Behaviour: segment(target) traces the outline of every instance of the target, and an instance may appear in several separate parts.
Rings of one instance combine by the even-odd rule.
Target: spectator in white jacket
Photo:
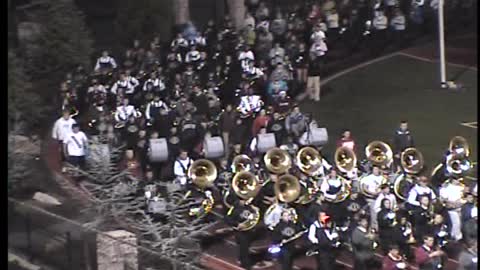
[[[77,123],[76,122],[71,116],[69,110],[64,110],[63,113],[62,117],[57,120],[54,125],[52,132],[52,138],[57,141],[61,155],[61,160],[65,162],[65,156],[63,150],[63,143],[65,139],[66,135],[67,135],[72,132],[72,126]]]

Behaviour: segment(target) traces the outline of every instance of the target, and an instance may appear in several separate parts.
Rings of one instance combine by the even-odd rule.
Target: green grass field
[[[365,146],[373,140],[380,140],[391,144],[394,131],[398,126],[400,120],[405,119],[409,121],[409,126],[418,149],[423,153],[426,164],[426,171],[430,172],[442,157],[443,152],[447,149],[449,141],[453,136],[458,135],[465,137],[469,142],[471,150],[471,160],[476,162],[477,150],[477,130],[473,128],[462,126],[461,122],[477,122],[477,79],[476,70],[468,70],[447,65],[447,79],[454,79],[466,86],[466,90],[459,91],[443,90],[439,87],[439,78],[438,64],[414,59],[407,56],[398,55],[353,71],[337,78],[322,86],[322,94],[321,101],[317,103],[306,101],[301,105],[304,112],[312,113],[320,126],[328,128],[329,142],[323,151],[332,159],[335,143],[339,137],[342,129],[349,128],[357,142],[359,159],[363,159]]]

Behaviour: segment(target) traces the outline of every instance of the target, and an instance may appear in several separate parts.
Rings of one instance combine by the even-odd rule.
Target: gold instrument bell
[[[288,203],[295,201],[300,195],[301,191],[301,187],[298,178],[294,176],[289,174],[286,174],[279,177],[274,186],[274,191],[278,199],[279,200],[283,202]]]
[[[200,159],[193,162],[188,171],[188,176],[192,181],[192,183],[202,190],[208,187],[212,186],[217,177],[217,171],[216,167],[213,162],[206,159]]]
[[[340,172],[344,173],[348,173],[355,169],[357,161],[356,155],[353,151],[353,150],[347,147],[343,146],[337,149],[334,156],[336,166],[339,170]]]
[[[268,171],[269,171],[274,174],[283,174],[287,172],[291,167],[292,166],[292,162],[288,152],[285,151],[279,148],[273,148],[269,150],[268,150],[266,154],[264,156],[264,162]]]
[[[378,166],[384,169],[389,167],[391,164],[393,160],[393,152],[390,146],[387,144],[381,141],[373,141],[367,145],[366,150],[365,149],[367,159],[374,165]]]
[[[243,155],[239,155],[235,156],[232,162],[231,169],[233,173],[237,173],[243,171],[251,171],[253,167],[253,163],[251,159],[247,155],[241,154]]]
[[[464,137],[458,136],[456,136],[452,138],[449,143],[449,151],[453,153],[456,153],[464,157],[468,157],[470,153],[470,151],[469,146],[467,141]]]
[[[248,171],[242,171],[237,173],[236,173],[232,180],[232,187],[239,198],[244,199],[250,199],[256,196],[259,191],[261,186],[257,177],[252,173]]]
[[[320,169],[322,166],[322,158],[319,152],[315,149],[311,147],[304,147],[298,151],[295,160],[295,162],[299,169],[304,173],[309,176],[314,176],[318,174]]]
[[[417,149],[412,147],[406,149],[402,152],[400,162],[401,160],[401,165],[404,171],[408,174],[417,174],[423,169],[424,163],[424,159],[422,153]]]

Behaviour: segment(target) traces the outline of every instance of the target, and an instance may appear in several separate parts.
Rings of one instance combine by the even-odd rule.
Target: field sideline
[[[456,64],[447,65],[447,74],[449,79],[455,78],[456,82],[463,84],[467,89],[459,91],[445,90],[439,88],[438,69],[438,64],[427,58],[421,58],[403,53],[395,53],[376,60],[370,61],[336,74],[326,79],[322,86],[322,94],[321,101],[317,103],[309,101],[302,102],[302,111],[313,114],[320,126],[327,127],[329,136],[329,142],[324,151],[328,158],[332,158],[335,142],[340,135],[342,129],[350,128],[357,141],[357,153],[360,159],[364,157],[363,150],[367,143],[374,140],[381,140],[391,143],[394,130],[401,119],[407,119],[418,149],[422,152],[426,160],[427,171],[437,164],[448,145],[450,138],[456,135],[464,136],[468,141],[472,150],[472,157],[476,157],[477,151],[477,131],[476,127],[477,115],[477,85],[476,68],[460,66]]]

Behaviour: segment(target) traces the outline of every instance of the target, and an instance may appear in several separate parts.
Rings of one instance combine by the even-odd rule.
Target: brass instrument
[[[247,231],[252,229],[259,223],[260,217],[260,212],[259,208],[253,205],[247,203],[244,205],[248,205],[251,209],[253,213],[249,213],[248,217],[244,217],[245,221],[239,224],[238,226],[234,227],[235,230],[242,231]],[[233,211],[234,207],[231,207],[228,212],[227,215],[228,215]]]
[[[294,222],[298,219],[297,213],[294,208],[286,208],[280,205],[279,202],[288,203],[295,201],[299,197],[301,189],[299,181],[294,175],[286,174],[279,177],[274,186],[274,190],[276,197],[276,202],[271,205],[266,211],[264,215],[264,223],[271,229],[278,224],[281,218],[281,214],[285,209],[289,211]]]
[[[280,176],[276,182],[275,181],[274,189],[276,196],[280,201],[287,203],[293,202],[294,201],[299,197],[301,189],[299,181],[295,176],[289,174],[285,174],[285,175]]]
[[[297,154],[295,159],[295,163],[301,171],[307,175],[311,176],[315,176],[319,174],[322,167],[322,158],[319,152],[315,149],[311,147],[303,147],[303,148],[299,150]]]
[[[307,204],[315,200],[317,194],[320,190],[316,182],[310,179],[307,179],[303,181],[300,181],[301,189],[301,194],[295,202],[295,203],[302,204]]]
[[[236,173],[232,180],[232,187],[235,192],[239,198],[244,199],[250,199],[255,197],[258,193],[261,187],[258,178],[252,173],[248,171],[243,171]]]
[[[337,148],[337,149],[334,156],[336,166],[339,170],[341,172],[347,174],[353,171],[356,167],[357,160],[356,155],[350,148],[342,146],[342,147]]]
[[[374,194],[368,191],[367,187],[367,183],[365,183],[367,179],[368,175],[364,175],[360,177],[359,181],[359,185],[360,193],[365,197],[374,199],[376,196],[376,194]],[[386,177],[382,175],[382,180],[380,184],[381,185],[388,183],[388,179]]]
[[[217,177],[217,171],[216,167],[213,162],[206,159],[200,159],[193,162],[189,168],[187,174],[190,179],[195,186],[201,190],[203,190],[208,187],[212,186]]]
[[[378,166],[383,169],[389,168],[393,161],[393,152],[390,146],[387,144],[381,141],[374,141],[370,143],[366,147],[365,151],[367,159],[374,165]]]
[[[239,155],[235,156],[232,162],[231,169],[233,174],[243,171],[250,171],[252,170],[254,166],[253,162],[249,156],[243,154],[241,155]]]
[[[264,156],[264,162],[268,171],[269,171],[274,174],[283,174],[287,172],[291,168],[292,164],[291,158],[287,152],[279,148],[274,148],[269,150],[268,150],[266,154]]]
[[[410,188],[415,184],[416,176],[424,167],[424,159],[422,153],[417,149],[412,147],[404,150],[401,155],[400,159],[401,165],[405,173],[397,176],[394,181],[393,188],[394,193],[400,200],[405,201],[408,195]]]
[[[450,152],[460,154],[466,157],[469,157],[470,152],[469,145],[467,141],[464,137],[458,136],[456,136],[452,138],[449,143],[449,150]]]

